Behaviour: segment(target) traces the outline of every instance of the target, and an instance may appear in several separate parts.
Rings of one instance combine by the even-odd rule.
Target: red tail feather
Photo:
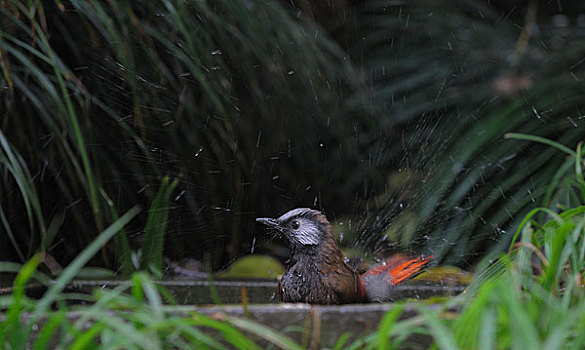
[[[421,272],[426,265],[431,261],[432,256],[418,257],[412,258],[401,255],[396,255],[373,267],[362,275],[363,277],[381,274],[384,274],[388,281],[393,285],[397,285],[411,277],[412,277]]]
[[[413,258],[400,255],[396,255],[379,264],[370,269],[360,276],[361,291],[367,300],[380,302],[393,300],[392,294],[395,286],[423,271],[424,267],[432,260],[431,256]]]

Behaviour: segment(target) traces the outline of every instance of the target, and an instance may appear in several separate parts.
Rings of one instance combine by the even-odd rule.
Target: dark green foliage
[[[442,2],[433,1],[411,2],[395,7],[384,1],[367,1],[355,20],[355,38],[362,38],[360,44],[349,48],[353,58],[370,76],[371,91],[354,93],[358,101],[364,98],[358,95],[367,93],[373,102],[368,107],[378,119],[388,141],[377,157],[377,166],[390,169],[385,193],[378,192],[380,205],[362,226],[361,240],[380,249],[397,249],[380,243],[381,236],[389,242],[398,242],[401,249],[413,243],[452,263],[470,262],[491,248],[502,249],[509,241],[519,219],[535,205],[556,208],[559,204],[573,206],[584,203],[584,198],[566,194],[567,187],[552,185],[554,194],[546,190],[554,177],[557,184],[574,182],[574,175],[558,170],[565,162],[564,156],[553,148],[524,141],[505,139],[506,133],[515,132],[535,135],[557,141],[573,149],[585,138],[584,99],[583,79],[585,74],[582,58],[585,54],[584,29],[575,25],[576,16],[565,15],[569,28],[551,25],[552,15],[536,16],[539,4],[535,2],[517,11],[521,14],[517,27],[487,3],[470,1]]]
[[[108,222],[116,219],[116,212],[140,202],[147,207],[156,194],[156,189],[165,173],[180,180],[173,195],[167,224],[167,254],[179,259],[186,255],[200,257],[204,251],[210,252],[216,264],[250,246],[251,220],[257,212],[280,211],[299,204],[319,206],[321,194],[330,203],[351,195],[369,169],[364,169],[352,184],[345,181],[346,166],[357,167],[362,153],[355,148],[350,121],[343,123],[342,90],[356,85],[341,52],[315,26],[294,18],[276,2],[233,2],[127,1],[107,3],[76,1],[25,4],[10,0],[1,8],[3,20],[1,50],[4,64],[2,130],[14,149],[22,153],[25,176],[11,173],[8,161],[3,162],[2,203],[10,220],[3,221],[5,231],[20,233],[9,242],[21,260],[40,248],[60,256],[63,263],[72,258]],[[44,223],[35,223],[33,218],[58,223],[59,238],[49,241]],[[137,225],[126,230],[131,244],[140,247],[142,239]],[[14,190],[17,180],[33,189],[24,195]],[[117,249],[126,257],[128,246],[122,238]],[[37,207],[28,205],[36,187],[38,194]],[[335,183],[346,183],[338,192],[328,188]],[[37,215],[26,215],[36,207]],[[27,255],[21,247],[31,247]],[[23,226],[29,220],[32,230]],[[349,201],[339,207],[351,207]]]
[[[169,208],[170,196],[179,181],[175,180],[169,184],[169,178],[165,176],[158,193],[151,206],[146,226],[142,250],[141,263],[140,269],[147,269],[156,275],[160,275],[163,269],[163,242],[166,230]]]
[[[425,339],[432,344],[431,349],[529,349],[545,348],[564,349],[579,349],[585,347],[585,338],[582,331],[585,320],[585,306],[583,276],[583,260],[585,252],[585,207],[581,206],[552,215],[552,219],[546,223],[534,219],[539,212],[551,213],[548,209],[538,208],[525,217],[517,232],[518,243],[495,263],[483,261],[490,266],[481,268],[475,276],[475,281],[465,293],[443,303],[431,305],[419,302],[416,308],[420,315],[407,319],[400,320],[404,307],[399,305],[387,314],[380,323],[377,332],[348,344],[344,344],[343,349],[420,349],[420,340]],[[413,342],[417,338],[419,343]]]
[[[314,13],[324,26],[320,27],[289,7],[287,1],[52,1],[28,2],[9,0],[1,2],[0,45],[1,78],[0,133],[0,244],[7,259],[25,261],[37,251],[47,251],[65,265],[120,213],[137,204],[150,208],[166,175],[179,182],[163,207],[168,216],[156,235],[145,229],[146,212],[96,258],[96,263],[132,272],[131,251],[156,241],[147,255],[160,263],[163,234],[165,255],[177,260],[209,254],[215,270],[232,258],[249,251],[259,229],[251,218],[278,214],[299,205],[322,208],[330,218],[356,218],[350,229],[358,233],[349,241],[383,256],[402,248],[424,249],[461,265],[472,261],[489,249],[506,247],[519,218],[533,206],[576,205],[584,200],[576,196],[565,161],[553,148],[503,137],[512,131],[556,140],[573,150],[584,135],[583,103],[583,32],[577,17],[566,15],[568,25],[559,25],[550,6],[532,2],[509,13],[481,1],[419,1],[415,2],[357,1],[328,17]],[[264,249],[259,238],[256,251]]]
[[[42,274],[36,279],[48,284],[48,290],[39,301],[30,300],[25,293],[26,284],[37,272],[37,268],[42,260],[41,254],[35,254],[20,270],[14,281],[14,292],[10,295],[4,295],[0,297],[0,307],[6,311],[6,317],[0,324],[0,338],[5,347],[16,349],[23,349],[27,343],[31,342],[31,335],[41,319],[51,307],[53,303],[59,302],[65,287],[100,249],[133,218],[139,213],[140,209],[134,207],[99,234],[93,242],[87,246],[51,284],[47,283],[48,279]],[[46,327],[41,330],[35,346],[39,349],[43,349],[45,344],[52,338],[53,334],[64,320],[63,312],[58,312],[47,319]],[[0,272],[12,271],[5,266],[10,263],[2,262],[0,266]],[[24,312],[29,312],[26,318],[22,317]]]
[[[89,349],[112,348],[140,349],[182,348],[215,349],[235,348],[242,349],[261,349],[257,341],[284,349],[301,349],[299,345],[286,336],[254,321],[224,316],[220,319],[195,313],[188,309],[164,303],[174,303],[172,299],[163,299],[168,292],[156,285],[149,275],[142,272],[134,274],[130,280],[114,289],[97,289],[93,297],[84,299],[94,304],[66,305],[66,301],[75,303],[80,301],[80,294],[64,293],[63,289],[80,271],[91,257],[99,251],[101,246],[119,232],[138,211],[135,207],[101,233],[88,247],[84,249],[52,284],[47,283],[48,291],[37,301],[29,299],[24,292],[30,278],[37,277],[46,284],[46,278],[36,270],[41,261],[39,253],[22,266],[14,282],[13,294],[0,296],[0,309],[6,311],[0,322],[0,339],[4,349]],[[12,271],[11,265],[1,262],[0,272]]]

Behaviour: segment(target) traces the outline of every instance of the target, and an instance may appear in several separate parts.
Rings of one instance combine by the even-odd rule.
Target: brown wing
[[[365,301],[365,291],[361,283],[361,279],[357,273],[344,264],[343,268],[338,268],[337,271],[333,271],[324,278],[326,286],[330,289],[335,298],[330,302],[335,304],[352,303],[357,303]]]

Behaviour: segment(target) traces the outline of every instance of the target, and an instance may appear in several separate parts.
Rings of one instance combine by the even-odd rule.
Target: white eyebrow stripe
[[[278,218],[279,222],[284,222],[295,216],[301,216],[308,213],[313,212],[318,213],[318,212],[312,209],[308,208],[297,208],[287,212]]]

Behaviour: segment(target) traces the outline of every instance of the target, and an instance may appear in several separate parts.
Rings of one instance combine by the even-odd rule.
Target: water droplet
[[[253,254],[254,252],[256,240],[256,238],[254,235],[252,242],[251,250],[250,253]]]
[[[174,201],[178,201],[186,192],[187,191],[183,190],[175,197]]]
[[[538,119],[542,119],[542,118],[540,114],[535,108],[535,107],[532,106],[531,109],[532,107],[533,112],[537,118]]]
[[[259,130],[257,138],[256,147],[257,148],[259,148],[260,143],[261,139],[262,132],[263,131]]]
[[[572,126],[576,128],[578,127],[578,125],[571,117],[567,117],[567,119]]]

